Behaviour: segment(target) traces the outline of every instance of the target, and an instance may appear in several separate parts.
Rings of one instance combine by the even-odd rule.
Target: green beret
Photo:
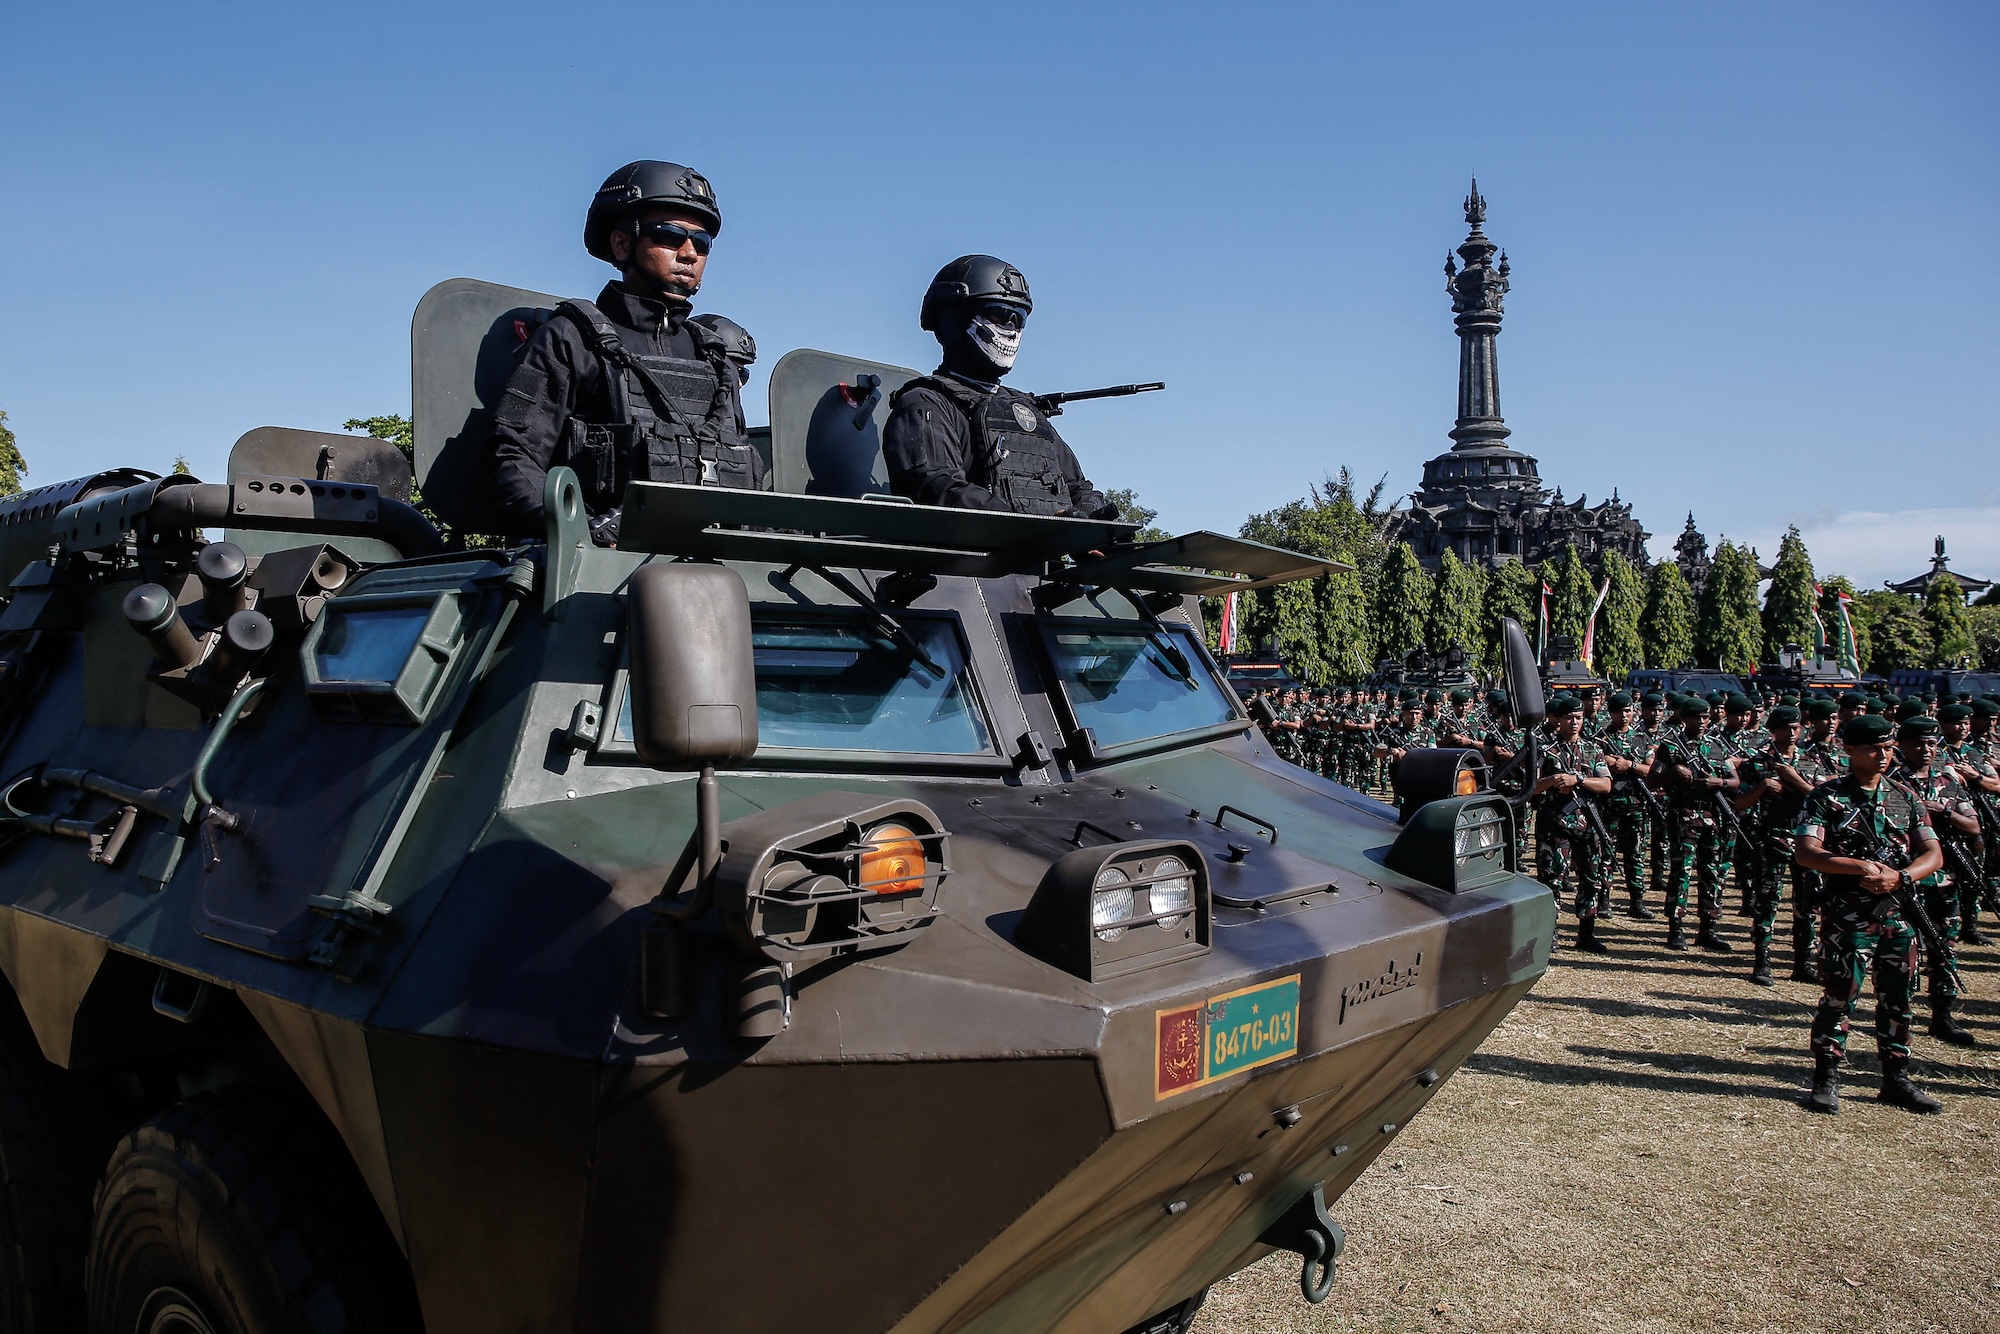
[[[1866,702],[1865,698],[1861,693],[1854,691],[1845,691],[1839,695],[1837,703],[1839,708],[1857,708],[1864,707]]]
[[[1951,702],[1940,707],[1936,715],[1938,723],[1952,723],[1968,721],[1974,712],[1969,705]]]
[[[1811,721],[1822,721],[1836,716],[1838,707],[1834,701],[1822,696],[1815,696],[1803,705],[1804,716]]]
[[[1674,710],[1678,716],[1695,716],[1704,714],[1708,712],[1708,705],[1699,695],[1688,695],[1680,698]]]
[[[1406,695],[1399,700],[1399,712],[1421,711],[1422,705],[1421,700],[1412,695]]]
[[[1399,692],[1398,699],[1399,703],[1420,703],[1419,693],[1413,688],[1404,688]]]
[[[1556,695],[1547,702],[1546,711],[1549,717],[1554,718],[1580,712],[1582,708],[1582,701],[1573,693],[1564,692]]]
[[[1868,713],[1851,718],[1840,728],[1839,739],[1845,745],[1874,745],[1890,738],[1896,729],[1887,718],[1875,713]]]
[[[1664,705],[1665,697],[1660,691],[1648,691],[1642,697],[1640,702],[1644,705]]]
[[[1976,716],[1988,718],[2000,717],[2000,703],[1995,703],[1992,699],[1983,697],[1973,701],[1969,706]]]
[[[1610,695],[1608,702],[1608,708],[1615,710],[1628,710],[1632,707],[1633,701],[1632,696],[1625,692],[1621,691]]]
[[[1773,726],[1782,725],[1795,725],[1801,722],[1801,713],[1797,706],[1781,704],[1772,708],[1767,716],[1767,723]]]
[[[1451,690],[1449,694],[1450,703],[1456,704],[1469,703],[1471,699],[1471,691],[1460,688]]]
[[[1723,702],[1726,711],[1730,713],[1747,713],[1753,711],[1755,706],[1748,697],[1740,693],[1732,692],[1726,696]]]
[[[1883,701],[1878,698],[1869,697],[1862,706],[1867,716],[1879,716],[1885,714],[1885,706]]]
[[[1897,738],[1899,742],[1917,740],[1938,734],[1939,726],[1936,719],[1924,714],[1917,714],[1902,720],[1897,730]]]
[[[1717,690],[1709,693],[1706,697],[1706,702],[1712,707],[1725,705],[1727,698],[1726,692]]]
[[[1900,723],[1926,714],[1927,710],[1921,701],[1906,699],[1897,706],[1895,712],[1896,720]]]
[[[1440,692],[1435,689],[1430,689],[1425,692],[1423,698],[1426,703],[1436,703],[1441,702],[1442,697]]]
[[[1487,691],[1486,702],[1489,707],[1505,707],[1509,704],[1506,692],[1498,689]]]

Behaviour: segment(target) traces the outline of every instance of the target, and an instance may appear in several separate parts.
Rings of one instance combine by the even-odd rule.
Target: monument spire
[[[1463,208],[1470,232],[1455,254],[1464,262],[1461,270],[1449,254],[1446,263],[1447,284],[1461,346],[1457,421],[1450,435],[1456,450],[1498,446],[1512,433],[1502,419],[1499,398],[1496,342],[1509,283],[1508,259],[1482,232],[1487,206],[1474,178]]]

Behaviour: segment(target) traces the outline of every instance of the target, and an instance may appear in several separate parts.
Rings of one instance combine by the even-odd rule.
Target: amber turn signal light
[[[887,822],[868,831],[864,839],[867,849],[861,853],[859,873],[860,886],[882,896],[922,890],[927,872],[926,860],[921,841],[907,826]]]

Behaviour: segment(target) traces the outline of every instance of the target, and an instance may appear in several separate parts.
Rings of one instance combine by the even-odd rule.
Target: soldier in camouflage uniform
[[[1617,860],[1622,866],[1628,895],[1629,915],[1637,920],[1650,920],[1658,916],[1644,904],[1649,885],[1650,804],[1650,791],[1642,787],[1655,743],[1632,723],[1632,696],[1622,691],[1610,696],[1605,722],[1597,739],[1613,781],[1612,792],[1604,804],[1606,825],[1611,833]]]
[[[1758,706],[1742,692],[1728,692],[1723,697],[1723,721],[1712,733],[1727,745],[1732,759],[1739,762],[1761,746],[1766,739],[1755,726]],[[1751,885],[1756,873],[1749,863],[1756,853],[1754,847],[1738,849],[1733,829],[1724,828],[1717,874],[1718,884],[1727,887],[1733,875],[1739,891],[1738,916],[1751,916]]]
[[[1608,855],[1587,803],[1610,792],[1613,780],[1598,745],[1582,738],[1582,702],[1572,693],[1551,698],[1546,708],[1553,735],[1540,755],[1539,771],[1533,789],[1537,851],[1537,878],[1561,898],[1573,876],[1575,883],[1574,909],[1579,919],[1576,947],[1596,954],[1609,952],[1596,935],[1596,924],[1609,881]]]
[[[1973,721],[1978,710],[1975,703],[1954,703],[1940,708],[1938,717],[1942,731],[1941,754],[1972,799],[1980,822],[1981,845],[1975,857],[1983,875],[1978,882],[1961,887],[1961,941],[1974,946],[1989,943],[1976,927],[1982,900],[1993,898],[1995,885],[1992,856],[1996,842],[2000,842],[2000,810],[1995,798],[2000,796],[2000,771],[1984,749],[1972,739]]]
[[[1657,814],[1649,809],[1647,822],[1649,883],[1662,897],[1663,907],[1671,879],[1672,835],[1667,823],[1665,802],[1643,770],[1638,781],[1646,784],[1660,804]],[[1662,740],[1676,729],[1667,705],[1668,696],[1658,691],[1648,691],[1639,700],[1639,717],[1633,728],[1633,746],[1635,750],[1643,749],[1650,769],[1650,758]]]
[[[1699,926],[1696,943],[1713,952],[1730,952],[1732,947],[1715,932],[1720,918],[1724,833],[1715,803],[1717,795],[1735,788],[1733,748],[1723,739],[1705,734],[1709,706],[1698,696],[1683,697],[1678,709],[1680,730],[1664,739],[1655,751],[1648,779],[1665,793],[1674,846],[1667,908],[1669,929],[1666,947],[1680,951],[1688,948],[1683,925],[1691,882],[1696,889]]]
[[[1464,689],[1452,689],[1449,693],[1446,707],[1435,728],[1441,746],[1475,748],[1480,744],[1478,727],[1472,716],[1471,693]]]
[[[1860,715],[1846,722],[1839,733],[1850,763],[1846,774],[1816,788],[1808,797],[1795,832],[1795,857],[1826,878],[1822,972],[1823,991],[1812,1026],[1811,1048],[1815,1058],[1814,1085],[1805,1105],[1812,1111],[1831,1114],[1839,1112],[1839,1075],[1854,1005],[1873,972],[1877,1043],[1884,1073],[1879,1101],[1917,1112],[1937,1112],[1941,1104],[1916,1088],[1908,1076],[1917,940],[1893,896],[1942,867],[1942,854],[1917,794],[1886,776],[1894,756],[1893,725],[1881,715]]]
[[[1921,902],[1943,942],[1942,951],[1926,950],[1926,967],[1932,1015],[1930,1034],[1957,1046],[1976,1046],[1976,1039],[1954,1020],[1952,1011],[1958,994],[1956,946],[1960,933],[1959,889],[1954,868],[1954,851],[1970,862],[1978,834],[1978,819],[1969,794],[1939,757],[1940,729],[1936,719],[1921,714],[1902,721],[1897,730],[1898,754],[1888,777],[1909,787],[1917,796],[1939,841],[1944,860],[1941,870],[1918,881]]]
[[[1819,982],[1818,947],[1818,925],[1823,903],[1824,882],[1819,873],[1794,860],[1792,914],[1793,962],[1792,981]],[[1802,713],[1807,729],[1798,746],[1813,768],[1825,776],[1821,781],[1830,781],[1846,772],[1846,753],[1835,734],[1838,725],[1836,700],[1827,696],[1814,696],[1803,703]]]
[[[1797,743],[1802,717],[1796,706],[1778,705],[1769,713],[1770,742],[1738,764],[1734,804],[1756,844],[1744,861],[1752,881],[1752,935],[1755,954],[1750,979],[1754,985],[1773,986],[1771,951],[1776,919],[1789,871],[1794,879],[1801,873],[1793,861],[1793,833],[1806,798],[1818,784],[1835,776]],[[1800,895],[1794,890],[1795,914]]]
[[[1300,692],[1292,690],[1284,693],[1275,711],[1276,720],[1273,724],[1273,749],[1278,758],[1296,764],[1303,764],[1303,724],[1300,714]]]
[[[1414,691],[1405,691],[1398,720],[1381,731],[1380,740],[1388,748],[1387,769],[1393,790],[1396,766],[1409,750],[1434,748],[1436,744],[1436,737],[1429,724],[1424,720],[1421,701]],[[1395,793],[1395,804],[1400,812],[1403,802],[1402,794]]]

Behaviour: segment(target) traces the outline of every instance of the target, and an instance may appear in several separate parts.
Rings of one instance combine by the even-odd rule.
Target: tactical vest
[[[1066,449],[1046,417],[1035,406],[1030,395],[1003,386],[989,393],[947,376],[925,376],[911,381],[898,391],[894,401],[917,386],[939,393],[961,410],[971,427],[972,447],[968,480],[994,493],[1015,513],[1050,516],[1069,507],[1072,500],[1061,463]]]
[[[626,482],[637,480],[759,489],[763,482],[762,460],[738,428],[733,390],[738,377],[718,338],[700,325],[685,326],[702,359],[689,360],[636,351],[626,345],[619,329],[590,302],[572,299],[559,305],[556,311],[576,324],[604,363],[614,421],[603,423],[569,420],[558,460],[578,473],[587,510],[598,514],[621,504]]]

